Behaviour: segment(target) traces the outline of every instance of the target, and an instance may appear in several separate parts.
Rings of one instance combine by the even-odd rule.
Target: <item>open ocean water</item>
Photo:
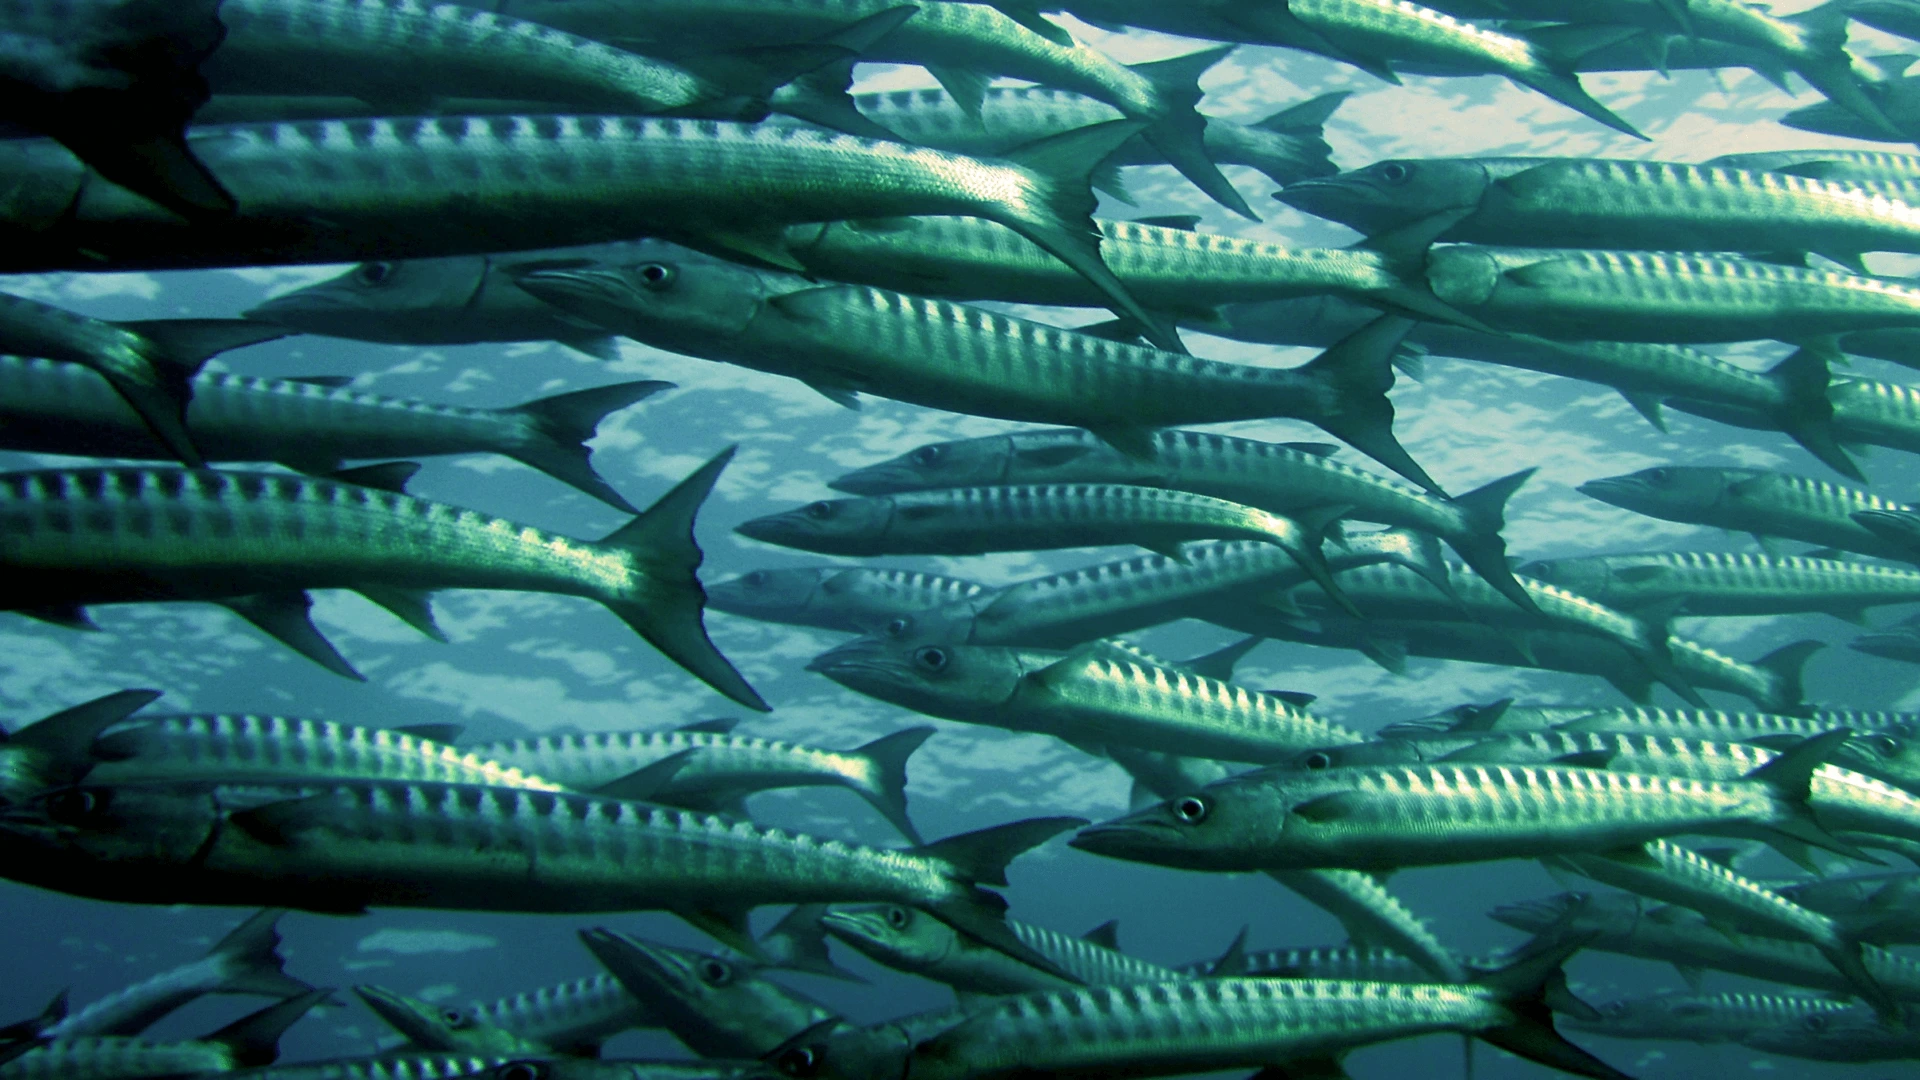
[[[708,612],[713,640],[775,709],[746,714],[685,674],[594,603],[539,594],[461,591],[437,594],[433,606],[452,643],[433,643],[354,593],[320,592],[314,619],[369,681],[360,685],[327,673],[212,605],[166,604],[97,608],[98,635],[0,615],[0,710],[10,727],[118,688],[164,689],[160,710],[270,712],[373,725],[460,723],[471,741],[555,732],[663,728],[708,717],[745,716],[742,732],[846,748],[925,718],[853,693],[802,668],[843,636]],[[869,397],[850,412],[795,381],[625,343],[612,363],[549,344],[420,348],[296,336],[218,356],[209,369],[272,376],[353,375],[355,389],[468,406],[494,406],[630,379],[667,379],[679,387],[611,417],[594,443],[594,467],[623,494],[643,507],[726,444],[741,447],[698,519],[704,578],[834,561],[741,538],[735,524],[830,495],[827,479],[927,443],[1022,427]],[[1401,442],[1453,493],[1531,465],[1540,472],[1512,501],[1505,534],[1514,555],[1531,558],[1646,550],[1755,550],[1751,539],[1632,515],[1578,494],[1577,483],[1666,463],[1754,466],[1837,480],[1784,435],[1730,428],[1674,412],[1663,435],[1609,388],[1438,356],[1392,391]],[[1354,92],[1325,127],[1343,169],[1390,157],[1533,155],[1699,160],[1731,152],[1867,145],[1782,128],[1776,118],[1817,96],[1788,96],[1747,71],[1584,75],[1588,90],[1654,139],[1640,144],[1499,78],[1409,78],[1397,89],[1332,60],[1245,45],[1204,78],[1207,114],[1247,122],[1331,89]],[[289,973],[321,987],[374,983],[432,1000],[465,1003],[597,972],[574,932],[598,924],[691,946],[706,940],[670,915],[516,916],[385,909],[360,918],[291,913],[281,922]],[[1337,923],[1263,876],[1184,873],[1093,857],[1053,842],[1012,865],[1012,916],[1074,934],[1116,917],[1125,950],[1167,964],[1212,957],[1246,924],[1253,948],[1340,943]],[[109,905],[0,882],[0,1021],[32,1015],[62,986],[83,1003],[198,954],[246,911]],[[1128,780],[1118,767],[1047,738],[935,720],[939,733],[913,757],[909,792],[914,820],[929,838],[1035,815],[1115,816],[1127,808]],[[1396,676],[1356,654],[1269,641],[1242,663],[1237,682],[1318,694],[1315,712],[1364,732],[1467,702],[1624,704],[1600,679],[1415,658]],[[308,266],[209,272],[16,275],[0,288],[107,319],[229,316],[344,268]],[[1856,629],[1828,616],[1678,620],[1677,632],[1745,660],[1806,636],[1835,642],[1808,665],[1808,700],[1844,707],[1920,708],[1915,668],[1845,650]],[[412,492],[580,537],[599,537],[624,521],[616,511],[512,461],[478,456],[426,461]],[[1522,940],[1484,915],[1493,905],[1567,888],[1531,862],[1404,871],[1392,886],[1453,948],[1472,955]],[[1349,244],[1356,235],[1272,201],[1273,184],[1249,168],[1224,167],[1266,221],[1237,220],[1165,167],[1127,171],[1138,208],[1103,200],[1102,217],[1198,213],[1203,229],[1303,246]],[[1770,1075],[1813,1078],[1912,1075],[1912,1064],[1837,1066],[1774,1058],[1739,1047],[1574,1038],[1639,1077]],[[885,970],[836,944],[839,961],[871,980],[864,985],[775,973],[860,1021],[947,1005],[945,987]],[[836,788],[757,795],[756,820],[888,846],[899,839],[858,797]],[[894,557],[860,562],[947,573],[995,585],[1134,553],[1093,549],[956,558]],[[283,1060],[369,1052],[391,1033],[355,1002],[318,1011],[285,1038]],[[1361,1050],[1347,1064],[1358,1080],[1458,1075],[1460,1039],[1437,1036]],[[1569,964],[1575,990],[1590,1001],[1684,985],[1668,966],[1587,952]],[[1073,32],[1127,63],[1187,52],[1193,43],[1148,33],[1110,34],[1067,19]],[[1195,354],[1255,365],[1294,366],[1314,354],[1187,333]],[[1188,656],[1232,641],[1230,632],[1187,621],[1136,636],[1160,655]],[[1920,494],[1920,462],[1880,449],[1862,459],[1876,493],[1899,499]],[[155,1034],[199,1035],[255,1006],[214,996],[169,1017]],[[1306,424],[1275,420],[1209,428],[1268,441],[1324,438]],[[917,67],[863,66],[860,90],[933,85]],[[1548,1076],[1550,1071],[1482,1046],[1476,1074],[1492,1078]],[[657,1032],[623,1035],[607,1054],[678,1052]],[[1856,25],[1854,51],[1862,56],[1912,47]],[[1787,348],[1708,349],[1760,369]],[[1848,374],[1902,383],[1910,372],[1862,358]],[[1019,313],[1071,325],[1106,317],[1095,312],[1022,308]],[[59,466],[74,459],[3,454],[4,469]],[[1708,993],[1768,986],[1710,972]],[[1745,866],[1756,877],[1790,868],[1770,854]],[[1911,273],[1910,260],[1877,256],[1875,272]],[[1910,614],[1883,607],[1876,626]],[[1378,469],[1347,449],[1340,459]]]

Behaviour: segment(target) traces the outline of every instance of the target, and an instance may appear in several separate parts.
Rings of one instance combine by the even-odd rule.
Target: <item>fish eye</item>
[[[792,1048],[780,1055],[777,1065],[781,1071],[793,1076],[812,1076],[820,1062],[820,1055],[815,1048],[808,1046]]]
[[[457,1030],[469,1027],[471,1022],[466,1014],[460,1010],[448,1008],[442,1011],[441,1018],[448,1027]]]
[[[743,576],[742,580],[747,586],[758,587],[766,585],[770,578],[769,572],[764,570],[755,570]]]
[[[714,986],[724,986],[732,983],[734,974],[730,965],[709,957],[701,960],[697,966],[699,976],[704,982]]]
[[[45,802],[46,814],[55,821],[70,824],[82,822],[104,807],[105,798],[91,790],[68,789],[49,795]]]
[[[897,906],[887,908],[886,917],[888,925],[893,929],[903,931],[908,928],[911,918],[909,913],[905,908]]]
[[[1186,824],[1198,824],[1205,820],[1208,815],[1210,807],[1206,800],[1198,796],[1190,795],[1174,801],[1171,806],[1171,811],[1178,820]]]
[[[646,263],[637,268],[636,274],[643,286],[650,290],[659,291],[669,287],[677,276],[673,268],[659,263]]]
[[[1860,740],[1856,737],[1857,741],[1864,741],[1870,750],[1886,756],[1896,755],[1900,748],[1898,740],[1891,736],[1883,734],[1879,734]]]
[[[1315,751],[1306,756],[1303,763],[1308,770],[1323,770],[1331,767],[1333,763],[1330,755],[1323,751]]]
[[[837,509],[833,502],[822,500],[808,505],[803,511],[808,518],[815,520],[826,520],[832,518],[835,514]]]
[[[944,669],[949,661],[949,656],[945,650],[932,646],[927,646],[914,651],[913,658],[918,665],[931,671],[939,671]]]
[[[920,447],[910,453],[909,458],[915,465],[930,466],[938,463],[945,453],[945,448],[937,443]]]
[[[1803,1026],[1812,1032],[1824,1032],[1829,1026],[1829,1018],[1823,1014],[1815,1013],[1804,1017],[1802,1021]]]
[[[545,1063],[532,1061],[514,1061],[501,1066],[495,1073],[495,1080],[546,1080],[549,1071]]]
[[[394,268],[392,263],[383,261],[362,263],[355,271],[355,277],[360,283],[371,286],[378,286],[387,281],[392,275]]]
[[[911,625],[910,620],[904,617],[899,617],[892,620],[886,625],[885,632],[889,637],[896,638],[904,637]]]
[[[1375,176],[1389,184],[1396,185],[1402,184],[1411,178],[1413,169],[1408,165],[1398,161],[1383,163],[1375,168]]]

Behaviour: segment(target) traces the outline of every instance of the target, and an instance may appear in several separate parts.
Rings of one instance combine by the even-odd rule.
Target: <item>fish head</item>
[[[1565,1029],[1627,1037],[1678,1037],[1686,1033],[1699,1031],[1712,1020],[1715,1010],[1710,1003],[1685,995],[1662,993],[1611,1000],[1593,1007],[1598,1016],[1588,1017],[1569,1015],[1561,1017],[1559,1026]]]
[[[1288,185],[1274,197],[1300,211],[1343,224],[1370,236],[1440,214],[1477,208],[1489,185],[1486,169],[1480,162],[1466,159],[1391,159],[1329,177],[1307,178]]]
[[[753,519],[736,526],[735,532],[753,539],[786,547],[831,554],[865,555],[885,553],[883,541],[896,512],[892,498],[882,496],[814,501],[798,509]]]
[[[489,264],[486,256],[453,257],[363,262],[333,278],[276,297],[243,313],[244,318],[283,326],[305,333],[405,341],[422,332],[422,320],[437,314],[446,318],[466,315],[488,276]]]
[[[843,571],[838,567],[759,569],[721,582],[705,585],[708,606],[724,612],[765,620],[780,621],[807,612],[828,580]]]
[[[906,905],[886,904],[832,909],[821,917],[821,925],[830,934],[883,965],[899,970],[916,973],[930,971],[954,952],[958,943],[958,932],[936,917]]]
[[[1910,790],[1920,790],[1920,740],[1904,730],[1900,731],[1877,731],[1859,732],[1838,747],[1832,760],[1835,765],[1871,776]]]
[[[1488,914],[1495,922],[1536,935],[1552,930],[1564,930],[1576,933],[1630,933],[1642,913],[1637,898],[1623,894],[1568,892],[1545,898],[1517,902],[1494,907]]]
[[[943,607],[891,615],[883,621],[875,619],[875,625],[868,631],[873,635],[898,643],[913,645],[937,645],[967,641],[976,613],[975,601],[961,601]]]
[[[552,267],[536,264],[513,270],[513,281],[522,291],[610,333],[621,334],[665,350],[695,355],[711,355],[716,341],[736,340],[760,313],[770,292],[762,272],[688,252],[660,255],[625,264],[601,264],[578,267]]]
[[[1608,560],[1593,558],[1570,558],[1533,561],[1517,568],[1515,572],[1526,577],[1562,588],[1575,594],[1586,595],[1601,591],[1608,587],[1614,580],[1613,566]]]
[[[1675,514],[1695,514],[1701,509],[1720,502],[1733,484],[1746,477],[1733,470],[1711,467],[1683,466],[1659,466],[1634,473],[1592,480],[1578,486],[1579,492],[1608,504],[1639,513],[1665,518]]]
[[[759,966],[747,960],[674,947],[597,929],[582,935],[592,951],[632,994],[656,1013],[677,1038],[699,1054],[718,1057],[755,1058],[774,1049],[796,1031],[821,1018],[818,1007],[800,995],[761,977]]]
[[[830,1028],[820,1025],[802,1032],[769,1057],[779,1074],[792,1080],[896,1080],[906,1074],[907,1063],[916,1041],[915,1033],[900,1023],[885,1023],[863,1026],[841,1023]]]
[[[75,785],[46,790],[0,810],[0,834],[6,835],[9,847],[17,845],[46,852],[50,861],[64,861],[63,855],[84,858],[94,874],[119,873],[143,864],[178,865],[192,859],[222,822],[220,810],[207,785]]]
[[[1426,760],[1421,742],[1411,739],[1380,739],[1350,744],[1317,748],[1299,753],[1273,767],[1313,772],[1343,767],[1412,764]]]
[[[851,472],[829,482],[829,488],[855,495],[876,495],[941,488],[979,486],[1007,483],[1014,451],[1014,438],[1005,435],[926,444],[886,461]]]
[[[537,1052],[540,1048],[515,1034],[486,1022],[475,1009],[431,1003],[376,986],[354,986],[354,992],[377,1016],[419,1048],[446,1053],[463,1053],[493,1056]]]
[[[1265,771],[1234,777],[1119,818],[1082,829],[1069,842],[1070,846],[1096,854],[1129,861],[1186,869],[1230,871],[1258,867],[1262,856],[1271,852],[1292,824],[1282,788],[1263,780],[1273,774]]]
[[[1786,1021],[1744,1033],[1740,1041],[1746,1047],[1766,1053],[1828,1061],[1878,1061],[1920,1055],[1920,1037],[1910,1027],[1890,1028],[1864,1004],[1837,1009],[1832,1002],[1809,1001],[1804,1011]],[[1913,1010],[1907,1009],[1910,1026]]]
[[[815,658],[807,667],[854,691],[933,716],[964,718],[993,712],[1014,697],[1029,666],[1015,649],[948,643],[920,643],[871,635],[846,643]]]

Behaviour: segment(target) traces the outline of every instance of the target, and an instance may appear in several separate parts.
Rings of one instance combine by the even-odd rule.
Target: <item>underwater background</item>
[[[0,615],[0,715],[13,727],[82,700],[132,686],[164,690],[158,711],[281,713],[368,725],[460,723],[469,742],[553,732],[654,728],[741,714],[590,601],[530,593],[455,591],[436,595],[433,609],[452,643],[435,644],[354,593],[319,592],[314,620],[369,681],[360,685],[329,674],[218,607],[185,603],[96,608],[97,635]],[[741,447],[698,519],[707,582],[760,568],[835,562],[736,536],[736,523],[830,495],[825,480],[931,441],[985,435],[1022,426],[872,398],[852,412],[795,381],[622,342],[614,363],[549,343],[421,348],[295,336],[218,356],[208,370],[279,376],[353,375],[355,389],[462,406],[497,406],[630,379],[666,379],[679,386],[609,418],[593,443],[595,469],[634,504],[645,505],[726,444]],[[1520,558],[1653,550],[1754,550],[1751,539],[1637,516],[1578,494],[1577,483],[1666,463],[1749,466],[1835,479],[1784,435],[1726,427],[1673,411],[1662,434],[1607,387],[1435,356],[1420,381],[1401,378],[1392,393],[1400,441],[1440,483],[1457,493],[1529,465],[1541,469],[1511,502],[1505,536]],[[1499,78],[1408,78],[1395,88],[1329,59],[1244,45],[1204,77],[1206,114],[1246,122],[1329,90],[1354,91],[1325,126],[1342,169],[1389,157],[1538,155],[1698,161],[1732,152],[1868,145],[1782,128],[1776,118],[1816,95],[1788,96],[1749,71],[1585,74],[1586,87],[1654,140],[1640,144]],[[709,944],[671,915],[531,916],[383,909],[359,918],[290,913],[281,922],[289,973],[321,987],[374,983],[435,1001],[485,999],[598,971],[574,931],[598,924],[682,944]],[[1187,873],[1096,858],[1054,842],[1016,861],[1008,893],[1014,917],[1073,934],[1117,917],[1125,950],[1167,964],[1215,956],[1245,923],[1252,948],[1340,943],[1338,923],[1263,876]],[[115,906],[0,882],[0,1019],[34,1014],[62,986],[81,1003],[198,954],[245,914],[244,910]],[[940,733],[911,759],[910,807],[922,834],[932,838],[1037,814],[1111,818],[1127,809],[1128,780],[1118,767],[1045,737],[935,720]],[[1315,713],[1363,732],[1467,702],[1624,704],[1601,679],[1413,658],[1398,676],[1356,654],[1269,641],[1241,663],[1236,682],[1318,695]],[[926,719],[846,690],[802,667],[843,635],[708,612],[712,638],[775,710],[745,717],[740,732],[845,748]],[[0,278],[0,289],[108,320],[231,315],[345,268],[304,266],[207,272],[31,275]],[[1677,620],[1676,632],[1744,660],[1803,637],[1834,642],[1807,666],[1808,701],[1859,708],[1920,708],[1914,667],[1845,650],[1858,629],[1825,615]],[[426,461],[410,491],[563,533],[597,538],[625,521],[617,511],[511,460],[479,455]],[[1521,939],[1484,916],[1490,906],[1564,888],[1531,862],[1403,871],[1393,887],[1453,949],[1475,955]],[[1350,244],[1358,235],[1270,200],[1271,182],[1249,168],[1223,167],[1266,221],[1236,219],[1164,166],[1127,171],[1137,209],[1103,197],[1101,217],[1197,213],[1205,230],[1302,246]],[[1624,1070],[1648,1077],[1778,1073],[1798,1077],[1901,1075],[1911,1064],[1840,1066],[1774,1058],[1734,1045],[1615,1041],[1572,1036]],[[883,969],[839,945],[834,952],[866,985],[774,973],[861,1022],[949,1004],[945,987]],[[760,794],[752,802],[757,821],[886,846],[900,841],[852,792],[829,788]],[[860,563],[937,571],[993,585],[1119,557],[1093,549],[953,558],[890,557]],[[390,1032],[356,1003],[319,1011],[285,1038],[283,1060],[371,1052]],[[1670,967],[1588,951],[1568,966],[1575,991],[1590,1001],[1684,985]],[[1436,1036],[1360,1050],[1346,1064],[1355,1078],[1455,1075],[1461,1040]],[[1144,32],[1110,34],[1062,16],[1075,35],[1126,63],[1176,55],[1196,43]],[[1190,656],[1233,640],[1231,632],[1186,621],[1132,637],[1160,655]],[[1314,354],[1187,333],[1195,354],[1253,365],[1292,367]],[[1898,499],[1920,494],[1920,461],[1881,449],[1862,458],[1876,494]],[[188,1036],[211,1030],[252,1006],[210,996],[164,1021],[153,1034]],[[857,90],[933,86],[920,68],[863,64]],[[1208,428],[1269,441],[1321,438],[1305,423],[1263,420]],[[1481,1077],[1547,1076],[1549,1071],[1483,1045],[1475,1052]],[[678,1052],[664,1032],[635,1032],[610,1043],[606,1055]],[[1781,358],[1785,345],[1708,349],[1756,370]],[[1906,43],[1854,26],[1854,53],[1896,52]],[[1017,308],[1016,313],[1068,325],[1105,317],[1084,310]],[[1904,383],[1905,371],[1861,358],[1847,374]],[[51,467],[74,459],[0,453],[0,469]],[[1715,971],[1706,992],[1768,988]],[[1871,256],[1874,272],[1913,273],[1910,257]],[[1742,867],[1760,879],[1791,867],[1768,854]],[[1876,626],[1911,614],[1885,607]],[[1716,707],[1745,707],[1709,690]]]

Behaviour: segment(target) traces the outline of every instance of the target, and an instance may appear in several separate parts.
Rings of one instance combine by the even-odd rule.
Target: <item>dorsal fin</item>
[[[724,735],[732,732],[741,721],[736,718],[714,718],[681,725],[673,730],[680,732]]]
[[[1118,951],[1120,947],[1118,940],[1118,919],[1111,919],[1082,934],[1082,940],[1101,947]]]
[[[343,469],[326,474],[324,478],[336,482],[406,494],[405,485],[422,468],[418,462],[396,461]]]

